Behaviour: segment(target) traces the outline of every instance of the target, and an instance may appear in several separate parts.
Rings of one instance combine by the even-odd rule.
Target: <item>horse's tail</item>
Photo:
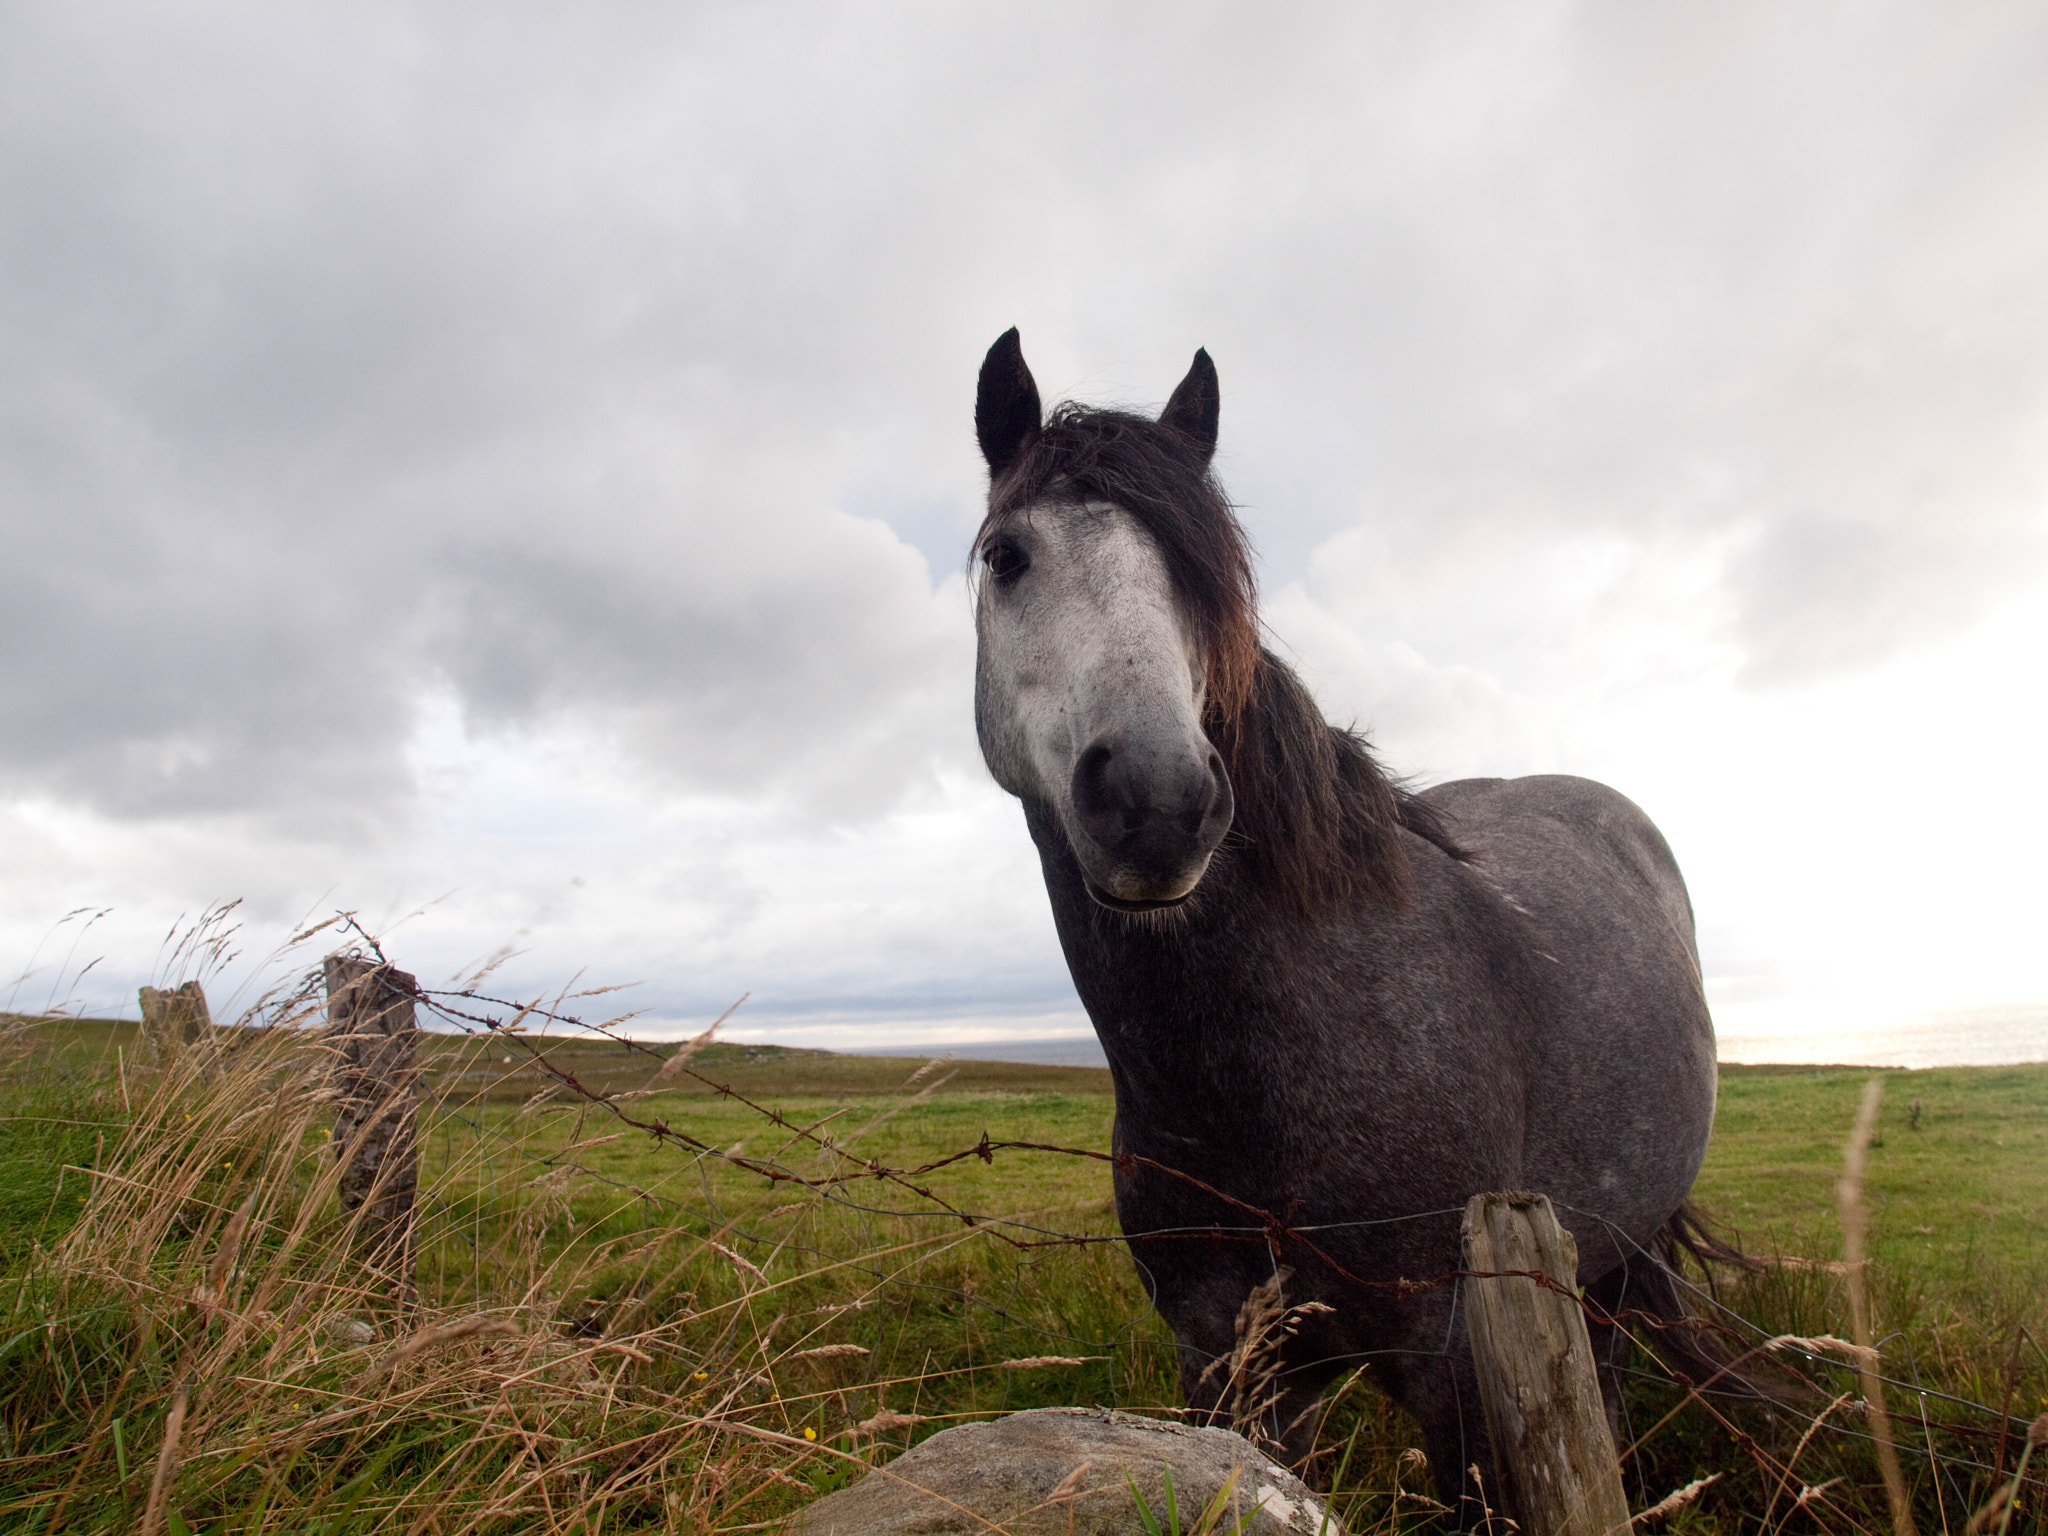
[[[1804,1401],[1811,1393],[1803,1383],[1762,1354],[1760,1341],[1751,1341],[1714,1315],[1718,1302],[1717,1266],[1756,1273],[1769,1267],[1714,1233],[1701,1211],[1688,1198],[1658,1231],[1651,1251],[1628,1264],[1625,1322],[1647,1321],[1647,1330],[1631,1330],[1693,1389],[1789,1405]],[[1687,1259],[1702,1273],[1704,1288],[1685,1277]]]

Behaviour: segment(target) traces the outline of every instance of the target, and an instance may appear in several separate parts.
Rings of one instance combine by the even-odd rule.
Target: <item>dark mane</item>
[[[1409,905],[1413,871],[1400,834],[1405,828],[1461,860],[1465,857],[1434,808],[1412,795],[1381,767],[1361,734],[1329,724],[1293,670],[1262,647],[1251,699],[1234,721],[1215,716],[1204,725],[1224,758],[1236,795],[1237,815],[1227,844],[1260,882],[1305,912],[1361,901],[1397,910]]]
[[[1295,673],[1260,644],[1250,547],[1220,484],[1181,433],[1137,414],[1068,404],[1057,407],[991,487],[990,508],[974,547],[1005,518],[1039,501],[1108,501],[1131,513],[1158,544],[1207,658],[1205,730],[1225,761],[1237,808],[1227,847],[1251,879],[1305,914],[1360,900],[1397,909],[1408,903],[1413,874],[1400,834],[1403,827],[1462,859],[1438,814],[1390,779],[1357,733],[1330,726]]]

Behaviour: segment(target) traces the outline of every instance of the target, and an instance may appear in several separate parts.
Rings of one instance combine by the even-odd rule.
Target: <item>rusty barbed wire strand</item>
[[[506,1028],[504,1021],[447,1007],[436,993],[416,988],[409,995],[442,1016],[479,1025],[526,1050],[532,1065],[587,1103],[601,1107],[625,1125],[774,1181],[825,1191],[864,1179],[884,1180],[930,1202],[937,1210],[1019,1249],[1065,1246],[1088,1242],[1152,1240],[1156,1234],[1115,1235],[1053,1234],[1034,1239],[1013,1238],[992,1221],[962,1210],[916,1180],[973,1158],[992,1165],[998,1151],[1038,1152],[1103,1162],[1123,1172],[1145,1169],[1176,1179],[1235,1210],[1257,1219],[1257,1225],[1235,1230],[1214,1226],[1169,1235],[1239,1241],[1247,1232],[1262,1235],[1276,1254],[1284,1243],[1300,1247],[1349,1285],[1392,1293],[1401,1299],[1462,1279],[1520,1277],[1578,1301],[1576,1289],[1535,1270],[1491,1271],[1450,1270],[1428,1279],[1373,1280],[1358,1275],[1288,1222],[1193,1175],[1140,1154],[1101,1151],[1026,1140],[993,1140],[985,1131],[976,1144],[909,1169],[895,1169],[865,1158],[856,1172],[816,1177],[719,1148],[668,1124],[666,1119],[644,1120],[622,1109],[614,1096],[594,1092],[520,1031]],[[828,1138],[686,1065],[678,1072],[826,1153],[851,1156]],[[533,1006],[463,992],[465,999],[516,1010],[521,1018],[543,1011]],[[605,1028],[550,1011],[546,1016],[627,1043]],[[1447,1213],[1431,1212],[1388,1220],[1417,1220]],[[386,975],[384,984],[402,992]]]
[[[1619,1327],[1655,1361],[1656,1352],[1631,1324],[1662,1332],[1675,1327],[1711,1327],[1736,1337],[1760,1340],[1701,1383],[1665,1366],[1663,1374],[1630,1366],[1617,1367],[1622,1374],[1675,1387],[1713,1417],[1771,1480],[1789,1475],[1760,1445],[1708,1401],[1710,1396],[1746,1397],[1736,1390],[1713,1391],[1716,1381],[1766,1347],[1770,1333],[1673,1268],[1674,1279],[1714,1315],[1676,1322],[1631,1307],[1609,1314],[1575,1288],[1539,1271],[1450,1269],[1424,1279],[1373,1280],[1357,1275],[1306,1234],[1456,1216],[1457,1207],[1354,1222],[1293,1223],[1185,1172],[1141,1155],[982,1135],[974,1145],[901,1169],[855,1155],[825,1136],[686,1064],[675,1073],[730,1101],[820,1152],[857,1165],[846,1171],[810,1176],[775,1162],[720,1149],[661,1118],[645,1119],[585,1084],[525,1031],[524,1020],[537,1018],[600,1038],[661,1063],[670,1058],[610,1026],[534,1002],[523,1003],[471,990],[413,988],[405,994],[462,1033],[516,1043],[532,1068],[578,1101],[657,1141],[779,1183],[806,1188],[837,1209],[893,1218],[939,1217],[954,1220],[1017,1250],[1159,1241],[1264,1242],[1277,1258],[1285,1246],[1314,1259],[1348,1284],[1404,1299],[1468,1279],[1522,1278],[1573,1300],[1596,1324]],[[1137,1233],[1067,1233],[1006,1217],[963,1209],[919,1181],[973,1159],[990,1166],[1004,1152],[1072,1157],[1107,1164],[1121,1172],[1147,1171],[1182,1182],[1248,1220],[1241,1226],[1220,1223]],[[530,1162],[573,1171],[641,1199],[685,1212],[745,1241],[824,1256],[824,1249],[743,1231],[731,1221],[551,1154],[530,1153],[501,1131],[453,1111],[437,1093],[437,1109],[505,1142]],[[1965,1439],[2009,1434],[2028,1422],[1974,1400],[1884,1376],[1886,1384],[2000,1420],[1999,1429],[1942,1421],[1940,1431]],[[891,1278],[891,1282],[960,1297],[1032,1332],[1107,1348],[1115,1343],[1042,1328],[957,1288]],[[888,1184],[925,1203],[915,1210],[853,1200],[848,1190],[864,1181]],[[1777,1411],[1843,1438],[1867,1441],[1869,1435],[1777,1404]],[[1930,1449],[1928,1461],[1973,1472],[1994,1472],[1992,1464]],[[1599,1222],[1643,1258],[1659,1257],[1596,1214],[1562,1204],[1558,1208]],[[375,940],[346,914],[342,916],[379,962],[386,986],[393,966]],[[1450,1359],[1443,1351],[1375,1350],[1338,1357],[1363,1361],[1392,1352]],[[1806,1363],[1851,1370],[1851,1366],[1802,1350]],[[1630,1447],[1638,1451],[1670,1418],[1669,1413]],[[510,1019],[477,1012],[475,1008],[504,1010]],[[1020,1238],[1004,1227],[1036,1234]]]

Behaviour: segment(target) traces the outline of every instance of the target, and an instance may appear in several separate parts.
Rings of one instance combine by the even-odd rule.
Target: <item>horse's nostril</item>
[[[1229,777],[1219,754],[1211,751],[1208,762],[1209,780],[1199,836],[1211,842],[1220,841],[1234,819],[1234,796]]]
[[[1074,810],[1090,836],[1106,846],[1115,846],[1140,830],[1153,813],[1140,786],[1130,782],[1130,766],[1107,741],[1099,740],[1081,752],[1072,777],[1071,791]]]
[[[1111,793],[1109,783],[1109,772],[1114,755],[1110,747],[1099,742],[1085,749],[1078,760],[1073,779],[1073,789],[1076,806],[1086,815],[1102,815],[1111,809]]]

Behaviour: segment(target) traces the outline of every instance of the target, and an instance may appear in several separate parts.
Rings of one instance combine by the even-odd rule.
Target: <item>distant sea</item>
[[[1821,1023],[1792,1014],[1729,1007],[1719,1030],[1719,1059],[1737,1063],[1819,1063],[1917,1068],[1956,1065],[1988,1065],[2048,1061],[2048,1006],[1956,1010],[1875,1024]],[[918,1057],[952,1055],[956,1058],[1099,1067],[1108,1065],[1098,1041],[1091,1035],[949,1043],[922,1041],[914,1045],[860,1047],[854,1054]]]
[[[904,1057],[937,1057],[949,1054],[958,1059],[986,1060],[1069,1066],[1106,1067],[1108,1062],[1095,1035],[949,1043],[921,1042],[915,1045],[861,1047],[846,1054]]]
[[[1990,1065],[2048,1061],[2048,1007],[2035,1005],[1948,1010],[1863,1025],[1847,1019],[1821,1021],[1800,1018],[1796,1011],[1725,1009],[1719,1021],[1719,1056],[1722,1061],[1749,1063],[1826,1063],[1917,1068],[1941,1066]]]

